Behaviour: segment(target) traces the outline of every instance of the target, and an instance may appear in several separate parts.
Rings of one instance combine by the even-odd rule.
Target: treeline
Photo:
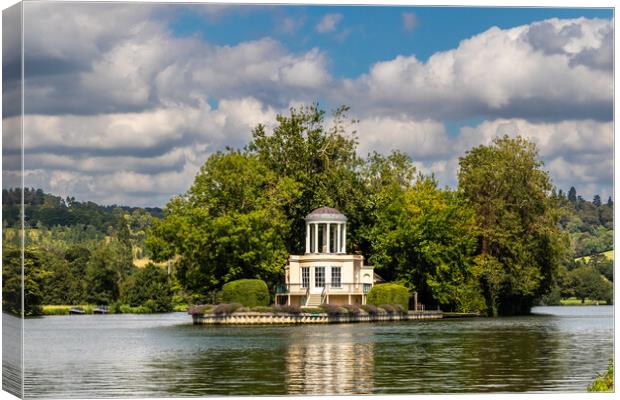
[[[68,305],[91,304],[106,305],[120,309],[122,305],[138,308],[143,312],[166,312],[172,310],[173,300],[174,277],[169,277],[165,267],[155,265],[151,263],[142,268],[133,265],[131,235],[127,219],[122,219],[107,237],[93,243],[55,245],[56,241],[31,244],[25,248],[24,256],[25,316],[41,315],[41,306],[45,304],[54,305]],[[3,250],[3,311],[20,315],[21,298],[21,251],[19,246],[5,244]]]
[[[170,311],[173,305],[172,293],[174,284],[174,277],[170,278],[165,268],[151,264],[143,268],[136,267],[133,260],[149,256],[144,244],[147,230],[161,210],[132,207],[101,206],[91,202],[82,203],[45,193],[40,189],[24,189],[24,197],[26,220],[24,261],[25,309],[26,315],[39,315],[43,304],[58,305],[99,304],[119,307],[123,305],[138,308],[145,312],[159,312]],[[3,190],[3,214],[7,219],[3,219],[3,311],[19,314],[21,307],[21,238],[18,219],[21,196],[19,189]]]
[[[114,228],[121,216],[128,213],[143,212],[158,218],[162,218],[162,210],[158,208],[142,208],[112,205],[102,206],[90,201],[83,202],[77,201],[72,197],[64,198],[46,193],[42,189],[24,188],[23,192],[24,204],[25,226],[36,228],[40,227],[71,226],[77,225],[90,226],[100,232],[105,233]],[[17,227],[21,225],[20,216],[20,209],[22,190],[17,188],[11,188],[2,190],[3,220],[3,227]]]
[[[592,201],[585,200],[578,194],[576,188],[572,186],[566,194],[561,190],[557,193],[557,198],[561,206],[565,210],[565,214],[561,220],[562,227],[570,233],[572,247],[575,258],[592,255],[613,249],[613,201],[610,196],[604,204],[599,195],[595,195]]]
[[[533,144],[522,138],[498,138],[491,144],[473,148],[461,157],[457,189],[440,188],[433,176],[419,174],[409,156],[397,151],[384,155],[373,153],[364,158],[358,155],[353,123],[346,118],[347,107],[341,107],[333,113],[331,126],[326,125],[324,112],[315,105],[291,110],[290,115],[277,117],[277,126],[269,133],[262,124],[253,129],[251,142],[242,150],[229,149],[209,156],[186,194],[172,198],[164,210],[164,219],[155,221],[146,241],[155,259],[161,261],[175,259],[174,272],[180,284],[196,303],[208,300],[224,283],[241,278],[260,278],[273,285],[284,280],[283,270],[288,254],[303,254],[304,218],[312,209],[323,206],[335,207],[348,216],[348,251],[362,254],[386,280],[399,282],[418,292],[419,300],[426,304],[439,304],[444,309],[485,312],[491,316],[525,313],[556,284],[559,267],[572,257],[568,234],[561,229],[562,208]]]

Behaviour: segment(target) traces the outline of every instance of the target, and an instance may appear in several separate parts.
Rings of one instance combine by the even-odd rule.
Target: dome
[[[305,218],[306,221],[311,222],[321,221],[322,222],[347,222],[347,217],[338,210],[334,208],[328,207],[321,207],[314,210],[309,214]]]

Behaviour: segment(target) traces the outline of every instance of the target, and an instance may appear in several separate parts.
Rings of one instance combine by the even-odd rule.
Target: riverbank
[[[83,314],[95,314],[98,307],[98,305],[86,304],[84,305],[42,305],[42,316],[66,315],[70,315],[72,310],[77,309],[83,311]],[[153,312],[147,308],[142,306],[136,307],[132,307],[128,305],[120,305],[116,308],[111,306],[107,308],[107,314],[154,314],[157,312]],[[173,307],[172,312],[185,312],[189,309],[187,305],[178,305]]]

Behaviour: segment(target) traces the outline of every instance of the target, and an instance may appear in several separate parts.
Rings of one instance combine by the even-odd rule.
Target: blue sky
[[[500,135],[523,135],[535,143],[556,187],[566,190],[573,185],[585,199],[599,193],[605,199],[613,192],[613,11],[609,9],[340,6],[254,6],[194,4],[25,2],[25,114],[26,186],[40,187],[55,194],[104,203],[162,207],[173,196],[185,192],[208,155],[227,146],[242,147],[250,140],[251,130],[259,122],[272,129],[277,114],[287,113],[289,107],[318,102],[328,111],[342,104],[351,105],[351,117],[360,121],[348,130],[356,132],[361,157],[373,151],[387,154],[395,149],[409,154],[420,173],[435,174],[441,185],[455,187],[459,155]],[[5,108],[4,124],[19,124],[19,119]],[[5,87],[11,88],[10,77],[5,77]]]
[[[434,53],[455,48],[461,41],[495,26],[502,28],[509,28],[551,18],[569,19],[582,17],[611,19],[613,15],[612,9],[525,8],[424,7],[344,6],[273,6],[269,7],[251,6],[239,6],[237,10],[229,10],[211,19],[190,10],[180,10],[170,24],[172,32],[179,36],[199,34],[207,41],[223,45],[232,45],[262,37],[275,37],[293,51],[301,51],[319,47],[329,54],[331,72],[338,77],[352,78],[365,72],[373,62],[392,59],[398,55],[414,55],[421,60],[425,60]],[[326,13],[343,15],[336,33],[349,32],[346,38],[339,38],[335,35],[324,35],[316,33],[315,26]],[[299,28],[293,32],[284,32],[278,29],[285,17],[298,18]],[[402,13],[413,13],[417,22],[410,32],[403,28]]]

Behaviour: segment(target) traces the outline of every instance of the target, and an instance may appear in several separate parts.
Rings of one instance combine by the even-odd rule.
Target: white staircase
[[[306,302],[306,306],[309,307],[316,307],[320,305],[321,303],[321,294],[317,293],[312,294],[312,293],[308,295]]]

